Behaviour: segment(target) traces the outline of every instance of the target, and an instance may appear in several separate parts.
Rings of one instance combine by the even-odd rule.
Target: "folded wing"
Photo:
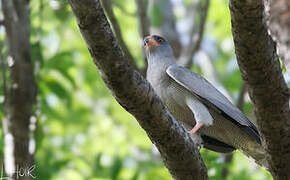
[[[240,127],[260,144],[261,144],[260,136],[259,135],[257,129],[253,123],[237,108],[220,92],[210,83],[205,79],[199,75],[183,67],[174,64],[168,67],[166,71],[168,75],[178,83],[187,89],[202,102],[208,107],[213,109],[217,111],[222,114],[225,118],[229,120],[234,124]]]

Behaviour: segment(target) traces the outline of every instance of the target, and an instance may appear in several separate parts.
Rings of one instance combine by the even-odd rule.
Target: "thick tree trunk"
[[[270,166],[270,171],[275,179],[290,179],[290,120],[289,97],[289,90],[283,78],[279,61],[276,52],[275,44],[268,34],[264,14],[264,5],[262,0],[250,0],[248,1],[230,0],[230,8],[232,20],[232,31],[234,39],[236,55],[244,81],[247,83],[250,96],[252,100],[258,124],[259,130],[263,140],[263,144],[267,152],[267,159]]]
[[[33,155],[29,153],[29,126],[32,113],[32,109],[36,99],[36,86],[33,73],[33,65],[31,57],[30,36],[30,24],[29,1],[19,0],[2,0],[5,23],[4,21],[7,36],[9,52],[8,62],[10,73],[10,82],[5,101],[5,118],[3,123],[5,138],[5,169],[8,175],[13,177],[13,179],[31,179],[31,174],[22,176],[18,173],[21,167],[26,170],[26,171],[33,167]]]
[[[116,99],[127,111],[134,115],[139,123],[146,132],[151,140],[157,147],[160,152],[164,162],[173,177],[177,180],[200,180],[207,179],[207,171],[203,163],[198,150],[194,145],[190,137],[180,125],[170,114],[164,105],[155,93],[149,83],[135,70],[129,65],[127,60],[123,55],[117,42],[113,35],[109,25],[105,17],[99,1],[93,0],[68,0],[75,15],[81,32],[85,40],[91,55],[100,72],[102,77]]]

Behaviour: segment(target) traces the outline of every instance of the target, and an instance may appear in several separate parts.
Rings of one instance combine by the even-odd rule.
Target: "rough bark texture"
[[[262,137],[264,146],[267,152],[267,159],[270,165],[270,171],[275,179],[290,179],[290,121],[289,98],[289,91],[283,78],[278,58],[276,54],[276,50],[275,45],[267,32],[267,29],[264,17],[264,6],[262,0],[250,0],[248,1],[230,0],[230,7],[232,22],[232,31],[234,39],[236,55],[243,79],[247,82],[250,97],[253,103],[260,133]]]
[[[286,68],[287,72],[290,77],[290,1],[288,0],[270,0],[270,10],[269,27],[271,31],[271,34],[275,41],[277,42],[278,46],[279,53]]]
[[[135,70],[129,65],[112,33],[109,25],[105,17],[99,1],[93,0],[68,0],[76,17],[78,25],[94,61],[97,66],[102,77],[116,99],[127,111],[134,115],[139,123],[146,132],[151,140],[157,147],[160,152],[163,159],[164,163],[169,170],[172,176],[177,180],[187,180],[199,179],[197,180],[207,179],[207,171],[204,165],[197,149],[189,136],[185,131],[170,114],[153,90],[149,83]]]
[[[36,86],[33,73],[33,65],[31,57],[30,36],[30,24],[29,1],[19,0],[3,0],[3,8],[5,23],[4,21],[7,36],[9,52],[8,60],[10,75],[10,82],[5,101],[5,114],[6,116],[4,120],[5,148],[5,156],[12,156],[10,157],[5,157],[6,160],[14,160],[14,162],[10,162],[5,161],[5,168],[8,164],[14,166],[15,171],[17,167],[25,168],[33,166],[33,159],[31,154],[29,154],[29,130],[30,118],[32,114],[32,109],[36,99]],[[14,179],[30,179],[31,176],[22,176],[16,177],[15,172],[13,175]],[[11,151],[7,152],[7,146],[13,150],[11,155]]]

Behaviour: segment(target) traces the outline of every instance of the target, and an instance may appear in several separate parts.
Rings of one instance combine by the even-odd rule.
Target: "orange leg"
[[[193,127],[192,131],[191,129],[189,133],[192,135],[193,135],[205,124],[203,123],[198,123]]]

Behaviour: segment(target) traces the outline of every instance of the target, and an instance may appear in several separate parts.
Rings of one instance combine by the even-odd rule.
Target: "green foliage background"
[[[33,58],[37,68],[35,73],[39,89],[38,103],[35,109],[35,115],[37,119],[37,128],[35,132],[36,142],[36,179],[49,180],[154,180],[172,179],[162,163],[160,157],[148,138],[135,119],[118,104],[107,89],[90,57],[89,53],[79,31],[74,18],[66,1],[62,0],[31,0],[31,39]],[[237,97],[241,83],[241,78],[237,66],[230,66],[234,59],[234,53],[233,48],[227,51],[223,50],[222,46],[225,41],[231,38],[230,14],[228,8],[228,2],[223,0],[212,0],[210,6],[204,41],[202,47],[206,47],[208,39],[213,43],[214,53],[209,53],[219,74],[224,86],[233,97]],[[256,166],[240,152],[235,152],[231,163],[225,165],[223,155],[202,149],[201,154],[208,168],[209,178],[215,180],[222,179],[222,168],[227,167],[229,171],[228,180],[249,179],[254,180],[271,179],[270,175],[264,170]],[[136,17],[134,17],[135,9],[134,0],[114,0],[114,11],[121,26],[124,38],[139,66],[143,65],[141,53],[140,40],[138,33]],[[1,83],[0,100],[0,117],[4,119],[3,110],[3,91]],[[3,133],[1,127],[0,140],[0,160],[3,161]],[[1,42],[5,40],[5,35],[3,27],[0,31]],[[249,102],[244,109],[248,113],[252,112]],[[0,50],[3,56],[8,53],[5,46]],[[202,73],[201,69],[195,64],[193,70]],[[159,23],[160,19],[155,19],[154,23]],[[161,13],[155,9],[152,13]]]

